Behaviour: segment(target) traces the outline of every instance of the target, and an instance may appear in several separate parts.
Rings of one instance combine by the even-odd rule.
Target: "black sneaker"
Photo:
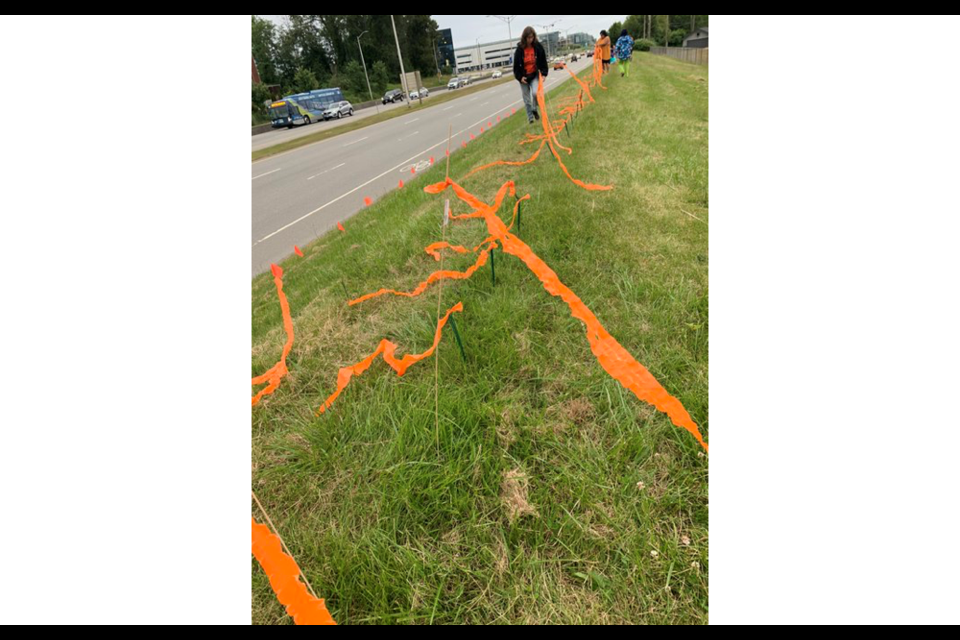
[[[537,120],[541,119],[540,118],[538,111],[534,111],[533,114],[535,119]]]

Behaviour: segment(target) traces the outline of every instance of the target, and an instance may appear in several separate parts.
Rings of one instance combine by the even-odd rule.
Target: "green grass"
[[[513,76],[503,78],[464,88],[451,91],[446,91],[438,95],[431,94],[421,105],[419,99],[410,101],[413,107],[395,109],[353,121],[343,125],[323,130],[315,134],[308,135],[252,152],[252,161],[256,161],[350,132],[375,124],[398,117],[405,116],[426,108],[490,88],[506,82],[515,81]]]
[[[705,624],[708,611],[708,462],[691,436],[607,376],[590,351],[582,324],[517,259],[497,252],[495,287],[486,266],[467,281],[445,282],[442,309],[462,300],[465,310],[456,316],[466,351],[465,363],[448,328],[439,347],[439,439],[435,425],[435,361],[424,359],[399,379],[381,360],[353,381],[328,413],[318,418],[313,413],[334,389],[338,368],[361,360],[385,337],[399,344],[398,354],[422,352],[432,341],[437,309],[437,286],[416,298],[382,297],[349,309],[342,286],[353,297],[385,286],[408,291],[439,266],[422,248],[439,239],[444,197],[423,194],[422,186],[444,179],[442,162],[344,223],[348,233],[329,232],[282,265],[296,333],[287,376],[276,393],[252,411],[253,486],[308,578],[339,623],[622,623]],[[626,81],[613,73],[563,141],[575,150],[563,159],[576,178],[616,186],[611,192],[587,192],[568,182],[549,153],[528,167],[497,167],[462,181],[464,187],[488,202],[502,182],[510,178],[533,199],[524,205],[521,237],[594,312],[607,329],[684,404],[708,440],[707,69],[639,53]],[[529,127],[519,112],[451,157],[450,175],[458,180],[473,167],[493,160],[526,158],[534,149],[516,143]],[[253,375],[274,365],[284,340],[275,288],[268,274],[253,279]],[[255,559],[252,564],[254,623],[290,624]],[[486,236],[482,221],[457,221],[448,226],[447,241],[472,247]],[[443,268],[465,269],[475,257],[447,254]],[[571,81],[548,95],[548,105],[576,88]],[[467,209],[452,200],[455,213]]]

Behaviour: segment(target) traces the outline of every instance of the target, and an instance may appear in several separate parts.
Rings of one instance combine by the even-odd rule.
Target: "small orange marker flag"
[[[410,171],[411,175],[415,175],[416,171],[416,169],[415,167],[411,167]]]
[[[365,196],[364,201],[365,206],[369,206],[372,204],[372,200],[370,197],[366,197]]]
[[[402,179],[400,179],[398,184],[398,188],[402,188],[404,187],[404,183]]]
[[[430,164],[432,165],[434,162],[434,158],[432,155],[429,160]]]
[[[493,125],[492,121],[489,121],[488,124],[488,128],[492,128]]]
[[[294,246],[295,252],[295,254],[301,257],[305,256],[304,255],[297,245]]]
[[[462,143],[462,147],[465,148],[466,148],[467,144],[465,141],[463,142]]]
[[[470,136],[470,140],[474,140],[475,138],[474,134],[471,133]]]
[[[338,229],[342,232],[345,232],[345,228],[343,226],[339,221],[337,224]]]

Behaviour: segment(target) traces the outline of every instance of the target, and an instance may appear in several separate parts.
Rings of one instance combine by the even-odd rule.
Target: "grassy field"
[[[439,434],[435,422],[435,360],[429,357],[400,378],[380,360],[350,384],[326,415],[313,414],[335,387],[338,369],[367,357],[384,337],[399,344],[398,355],[423,352],[433,342],[438,286],[415,298],[386,296],[349,308],[345,300],[384,287],[409,291],[439,266],[422,248],[440,239],[444,195],[426,195],[421,187],[445,178],[441,152],[436,166],[352,218],[281,265],[297,335],[281,387],[252,411],[253,486],[300,566],[338,623],[625,623],[706,624],[708,615],[708,460],[691,436],[620,386],[602,369],[589,349],[583,326],[516,258],[497,252],[495,287],[487,264],[469,280],[444,282],[441,308],[463,301],[464,311],[456,316],[466,353],[464,363],[448,326],[437,353],[439,369]],[[524,160],[536,147],[516,144],[529,127],[520,111],[451,156],[450,176],[488,203],[504,180],[513,179],[520,195],[530,192],[518,234],[592,310],[610,333],[686,407],[708,441],[708,70],[669,59],[639,53],[626,80],[613,73],[562,141],[575,151],[562,159],[576,178],[615,187],[609,192],[587,192],[570,183],[547,151],[531,166],[494,168],[461,180],[471,168],[498,159]],[[275,364],[285,340],[274,282],[267,273],[253,280],[253,376]],[[252,559],[254,624],[290,624],[259,565]],[[471,248],[487,236],[482,221],[454,221],[445,240]],[[447,253],[443,268],[463,270],[476,256]],[[570,81],[547,95],[548,106],[578,88]],[[467,211],[450,193],[453,211]]]

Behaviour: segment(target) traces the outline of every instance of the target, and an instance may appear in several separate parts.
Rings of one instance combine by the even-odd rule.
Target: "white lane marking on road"
[[[330,201],[258,240],[253,246],[257,245],[311,216],[327,207],[352,194],[375,181],[409,163],[418,157],[434,149],[443,145],[447,142],[446,137],[439,142],[433,145],[371,179]],[[461,130],[452,135],[457,136],[469,130],[470,128],[488,120],[498,113],[494,112]],[[498,110],[498,112],[510,107],[516,104],[520,104],[523,100],[517,100],[503,108]]]
[[[272,171],[253,177],[252,180],[255,180],[261,177],[277,172],[281,170],[280,168],[279,168]]]
[[[419,135],[419,131],[417,131],[405,137],[404,137],[397,140],[399,142],[407,139],[417,135],[418,133]]]
[[[410,124],[419,120],[419,118],[418,117],[403,123],[405,125]]]
[[[347,163],[342,163],[338,165],[308,178],[308,180],[312,180],[314,178],[339,168],[343,166]]]
[[[258,160],[253,162],[254,165],[267,162],[286,155],[292,153],[299,151],[305,148],[313,147],[313,145],[306,145],[308,146],[295,149],[286,152]],[[367,129],[371,129],[382,126],[388,126],[390,122],[388,119],[388,121],[374,124]],[[452,105],[445,108],[442,110],[445,111],[453,108],[458,105]],[[322,144],[328,141],[325,140],[314,144]],[[554,78],[550,78],[550,81],[554,80]],[[559,79],[562,83],[563,78]],[[505,92],[509,93],[509,89]],[[398,106],[396,105],[388,105],[391,106]]]
[[[346,144],[342,145],[344,147],[349,146],[368,139],[369,137],[370,136],[365,136],[367,137],[364,137]]]

